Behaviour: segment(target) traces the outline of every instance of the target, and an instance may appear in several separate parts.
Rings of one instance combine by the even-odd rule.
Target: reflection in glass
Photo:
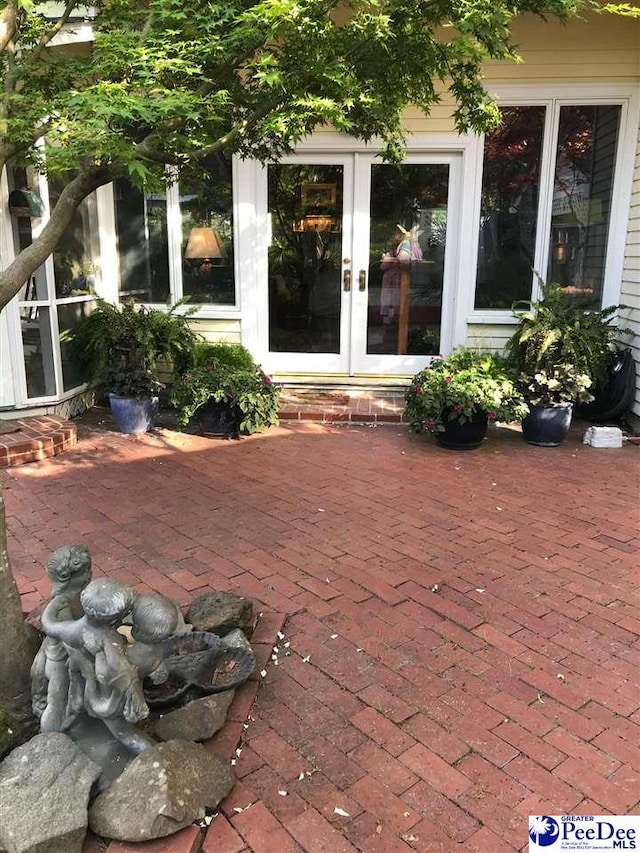
[[[620,117],[620,106],[562,106],[560,116],[552,209],[552,216],[548,280],[559,284],[578,299],[585,308],[597,308],[601,306],[605,261],[610,219],[612,186]]]
[[[268,206],[271,224],[271,243],[269,249],[269,349],[277,352],[340,353],[341,268],[343,189],[343,167],[332,165],[270,165],[268,169]]]
[[[94,305],[94,300],[88,300],[57,305],[59,335],[64,391],[80,386],[88,380],[88,376],[73,356],[72,341],[73,333],[80,322],[92,312]]]
[[[180,206],[182,221],[183,295],[189,297],[192,303],[204,303],[226,305],[235,305],[233,238],[233,204],[231,159],[219,153],[206,159],[202,165],[204,173],[200,172],[195,180],[182,180],[180,184]]]
[[[398,166],[382,164],[372,166],[371,181],[370,259],[368,288],[367,354],[439,354],[444,263],[446,238],[449,167],[445,164],[407,164]]]
[[[71,222],[58,243],[53,255],[56,297],[63,298],[95,292],[97,265],[99,258],[97,210],[95,194],[91,194],[81,202],[74,212]],[[65,185],[64,179],[50,177],[49,182],[49,196],[51,210],[55,205]]]
[[[545,115],[545,106],[530,107],[502,107],[502,126],[485,136],[480,219],[480,233],[475,303],[476,309],[510,309],[514,302],[531,299],[538,213],[538,199],[540,184],[540,163]]]
[[[20,307],[20,313],[22,338],[28,398],[35,398],[55,395],[56,389],[53,355],[53,347],[50,318],[50,309],[46,307]]]
[[[120,271],[120,298],[149,303],[165,303],[170,299],[166,195],[143,193],[125,180],[119,180],[114,183],[116,225]]]
[[[515,301],[531,299],[537,221],[541,156],[545,114],[545,106],[514,106],[501,108],[502,126],[485,136],[481,205],[480,231],[475,302],[475,309],[510,309]]]

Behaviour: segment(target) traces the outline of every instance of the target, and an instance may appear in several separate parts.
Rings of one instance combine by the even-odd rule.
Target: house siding
[[[620,301],[622,305],[628,306],[620,311],[620,323],[622,327],[630,329],[632,333],[627,336],[627,341],[631,346],[636,364],[636,384],[635,399],[632,410],[636,418],[640,418],[640,373],[637,367],[640,363],[640,136],[636,152],[634,177],[631,200]]]

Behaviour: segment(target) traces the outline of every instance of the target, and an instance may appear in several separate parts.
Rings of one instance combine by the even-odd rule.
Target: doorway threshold
[[[399,423],[403,422],[405,388],[396,386],[384,388],[347,385],[318,385],[290,384],[286,383],[282,390],[279,418],[285,421],[309,421],[331,423],[345,422],[360,423]]]

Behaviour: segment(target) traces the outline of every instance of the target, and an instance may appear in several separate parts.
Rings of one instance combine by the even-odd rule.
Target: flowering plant
[[[196,363],[191,369],[183,373],[174,383],[171,401],[178,412],[178,422],[185,426],[200,407],[209,401],[224,402],[237,409],[240,414],[240,433],[251,434],[278,423],[278,405],[280,388],[253,360],[247,350],[237,344],[220,343],[201,347],[196,356]]]
[[[461,347],[446,359],[434,359],[431,365],[414,376],[406,395],[405,415],[411,430],[419,434],[444,432],[446,424],[450,422],[465,423],[480,411],[486,412],[490,420],[506,422],[520,420],[529,412],[521,394],[507,373],[501,358],[487,353],[475,353]]]
[[[541,370],[532,375],[522,374],[520,379],[524,394],[531,405],[542,406],[552,406],[570,402],[579,403],[587,403],[594,399],[589,391],[592,381],[586,373],[579,373],[571,364],[558,364],[558,365]]]

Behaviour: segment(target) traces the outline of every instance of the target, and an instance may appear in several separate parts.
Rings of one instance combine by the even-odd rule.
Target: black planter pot
[[[198,409],[195,414],[196,419],[204,436],[213,437],[239,438],[239,431],[242,418],[242,412],[236,405],[223,401],[218,402],[210,400]]]
[[[530,413],[522,420],[522,430],[523,436],[527,442],[538,446],[551,447],[560,445],[567,436],[571,424],[573,404],[565,403],[554,406],[530,406]]]
[[[635,364],[631,350],[613,353],[608,373],[608,383],[604,388],[597,385],[590,390],[594,397],[592,402],[575,406],[575,410],[578,417],[595,422],[603,422],[619,418],[630,408],[633,403],[636,381],[636,371]]]
[[[488,423],[488,413],[478,409],[470,420],[462,423],[456,420],[445,423],[445,432],[437,434],[437,443],[444,448],[460,450],[471,450],[480,446],[486,434]]]
[[[120,432],[128,434],[137,434],[146,432],[153,426],[158,409],[159,403],[158,397],[142,399],[123,397],[110,392],[109,397],[110,406],[116,427]]]

